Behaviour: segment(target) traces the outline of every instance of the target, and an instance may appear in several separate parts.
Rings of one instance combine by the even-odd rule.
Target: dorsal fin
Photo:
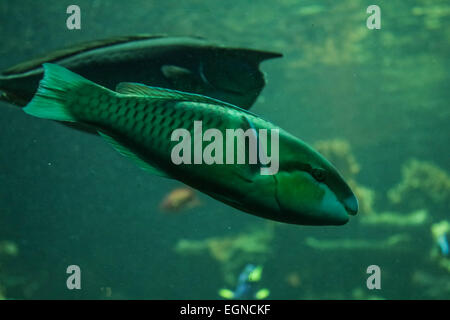
[[[218,105],[225,107],[234,109],[251,115],[256,116],[255,114],[247,110],[243,109],[239,107],[226,102],[198,94],[184,92],[170,89],[154,87],[141,84],[137,83],[125,82],[121,82],[116,87],[116,91],[121,94],[143,96],[151,98],[162,99],[166,99],[182,101],[189,101],[193,102],[206,103]]]
[[[120,82],[116,87],[116,92],[123,94],[130,95],[145,96],[150,98],[169,99],[180,100],[184,100],[182,95],[179,91],[149,86],[138,83],[126,82]]]
[[[275,52],[265,51],[255,49],[239,48],[223,48],[226,50],[231,53],[240,57],[241,58],[246,59],[250,62],[252,62],[258,65],[262,61],[270,59],[283,57],[283,54]]]
[[[33,69],[39,67],[44,63],[51,62],[72,56],[76,54],[90,50],[127,42],[139,40],[162,38],[167,36],[161,35],[151,35],[139,34],[141,35],[124,36],[120,36],[101,40],[97,40],[85,42],[72,46],[63,49],[57,50],[43,56],[21,63],[9,68],[2,72],[3,75],[9,75],[22,73]]]
[[[192,76],[192,72],[188,69],[174,65],[164,65],[161,67],[161,71],[166,78],[171,79],[176,79],[182,77]]]

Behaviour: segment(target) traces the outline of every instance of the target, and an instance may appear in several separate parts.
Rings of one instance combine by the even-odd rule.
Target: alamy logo
[[[377,265],[371,265],[367,267],[367,274],[371,274],[367,279],[366,284],[368,289],[370,290],[377,289],[381,289],[381,270],[379,266]]]
[[[71,5],[67,7],[66,13],[71,15],[67,18],[66,23],[66,25],[69,30],[80,30],[81,28],[81,11],[79,6],[77,5]]]
[[[71,275],[66,279],[66,285],[69,290],[77,289],[81,289],[81,270],[79,266],[77,265],[71,265],[67,267],[66,272],[66,273]]]
[[[366,23],[367,28],[371,30],[376,29],[381,29],[381,11],[379,6],[377,5],[371,5],[367,8],[366,12],[370,14],[372,14],[367,18]]]
[[[174,146],[171,153],[171,159],[173,163],[177,165],[184,164],[234,164],[235,160],[237,164],[244,164],[248,156],[248,164],[261,164],[260,171],[261,175],[272,175],[277,173],[279,168],[279,129],[270,129],[270,157],[268,153],[268,130],[250,128],[245,131],[242,129],[226,129],[224,142],[223,133],[219,129],[210,128],[203,133],[202,121],[194,121],[193,140],[193,162],[192,159],[192,139],[190,131],[183,128],[175,129],[172,133],[171,140],[180,142]],[[203,149],[203,142],[210,142],[208,143]],[[225,145],[225,158],[224,155],[224,143]],[[248,143],[248,148],[246,146],[246,140]],[[246,150],[248,150],[248,155],[246,154]]]

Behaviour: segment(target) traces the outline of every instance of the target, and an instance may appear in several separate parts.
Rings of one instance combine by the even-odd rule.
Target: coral
[[[428,212],[425,210],[419,210],[406,214],[401,214],[394,212],[390,212],[376,213],[372,215],[362,216],[359,221],[363,224],[374,225],[385,225],[401,227],[414,226],[421,226],[427,221],[428,217]]]
[[[178,242],[175,249],[178,253],[185,254],[193,254],[200,253],[206,250],[212,258],[220,262],[225,262],[230,260],[236,255],[247,255],[264,254],[268,252],[268,243],[273,236],[263,231],[257,231],[252,233],[241,233],[237,235],[228,237],[218,237],[208,238],[200,241],[183,239]]]
[[[202,255],[206,254],[220,264],[223,272],[224,277],[226,282],[232,283],[242,266],[248,263],[262,263],[266,258],[271,249],[271,240],[273,239],[274,223],[266,223],[264,228],[252,229],[249,231],[240,233],[236,235],[223,237],[214,237],[201,240],[191,240],[183,239],[179,240],[175,247],[176,252],[183,255]]]
[[[10,256],[14,257],[18,255],[18,248],[16,244],[14,242],[8,241],[4,240],[6,241],[0,241],[0,256],[4,255],[5,256]]]
[[[176,244],[175,251],[181,254],[196,254],[206,252],[214,259],[220,262],[226,262],[238,255],[251,255],[266,254],[269,250],[269,243],[273,237],[273,227],[269,227],[249,232],[244,232],[233,236],[208,238],[203,240],[190,240],[182,239]],[[273,224],[266,224],[271,226]]]
[[[375,198],[375,192],[374,190],[364,186],[357,184],[355,180],[352,180],[348,181],[351,188],[356,196],[358,200],[359,206],[359,212],[364,214],[365,215],[367,214],[372,215],[370,214],[375,214],[374,206]]]
[[[433,215],[443,217],[447,214],[448,209],[450,206],[450,177],[445,171],[430,162],[413,159],[407,162],[402,169],[402,179],[399,184],[388,191],[388,197],[393,204],[407,210],[414,210],[420,208],[427,208]]]
[[[360,288],[354,288],[356,289],[352,290],[352,297],[357,300],[386,300],[383,297],[375,295],[369,295],[366,293],[368,289],[364,290]]]
[[[0,241],[0,300],[5,300],[6,298],[5,293],[7,289],[7,285],[8,281],[7,281],[9,278],[7,272],[6,275],[4,271],[4,267],[2,264],[3,259],[11,257],[15,257],[17,256],[19,251],[17,246],[14,242],[3,240],[4,241]]]
[[[318,23],[315,27],[312,34],[303,36],[293,40],[293,45],[294,49],[298,45],[302,47],[301,55],[290,63],[289,67],[293,69],[300,68],[306,68],[312,65],[343,66],[357,62],[363,62],[368,59],[368,55],[363,46],[363,42],[370,34],[364,22],[364,16],[361,15],[360,6],[356,1],[336,2],[332,7],[315,5],[309,6],[298,6],[291,8],[292,16],[306,24],[311,24]],[[341,11],[346,10],[347,23],[343,23],[339,16],[332,13]],[[327,16],[327,23],[319,23],[322,18]],[[321,35],[315,38],[315,34]]]
[[[426,28],[432,30],[441,28],[444,20],[450,16],[450,6],[446,5],[437,5],[437,4],[425,1],[424,6],[414,6],[411,10],[413,15],[416,16],[422,17]]]
[[[368,214],[374,213],[373,205],[375,198],[375,192],[369,188],[358,184],[355,179],[360,170],[360,166],[352,152],[351,147],[348,141],[341,139],[333,139],[329,140],[322,140],[315,143],[314,147],[335,166],[347,181],[358,199],[359,205],[359,211]]]
[[[346,140],[340,139],[333,139],[331,140],[322,140],[315,143],[314,145],[317,150],[335,166],[346,179],[354,179],[359,172],[360,171],[360,167],[352,153],[350,144]]]
[[[422,271],[418,270],[413,273],[412,278],[412,283],[418,286],[422,287],[421,290],[424,294],[430,297],[436,297],[434,298],[443,297],[448,297],[450,294],[450,277],[447,275],[442,275],[438,276]]]
[[[349,250],[372,249],[381,249],[392,248],[390,249],[399,248],[403,248],[405,243],[407,243],[411,241],[410,237],[405,234],[397,234],[387,238],[383,240],[367,239],[333,239],[319,240],[312,237],[306,238],[305,243],[309,246],[315,249],[322,250]]]

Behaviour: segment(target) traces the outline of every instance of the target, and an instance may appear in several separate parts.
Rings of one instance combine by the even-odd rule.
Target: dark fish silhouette
[[[89,42],[50,53],[43,57],[24,62],[3,71],[0,75],[0,99],[19,106],[25,106],[33,96],[43,75],[42,64],[49,62],[58,64],[73,71],[94,82],[111,89],[121,82],[137,82],[143,84],[205,95],[239,106],[245,109],[249,109],[265,85],[264,75],[259,69],[259,64],[264,60],[282,56],[281,54],[248,49],[232,48],[216,45],[202,38],[186,37],[174,37],[143,35],[130,36]]]

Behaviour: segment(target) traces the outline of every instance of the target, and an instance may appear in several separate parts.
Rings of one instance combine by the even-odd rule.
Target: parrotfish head
[[[276,200],[279,207],[281,219],[286,222],[295,224],[314,225],[341,225],[347,223],[349,219],[349,215],[355,215],[358,210],[358,201],[351,189],[333,165],[317,152],[308,146],[304,144],[301,157],[284,163],[280,163],[280,170],[274,177],[276,185]]]

